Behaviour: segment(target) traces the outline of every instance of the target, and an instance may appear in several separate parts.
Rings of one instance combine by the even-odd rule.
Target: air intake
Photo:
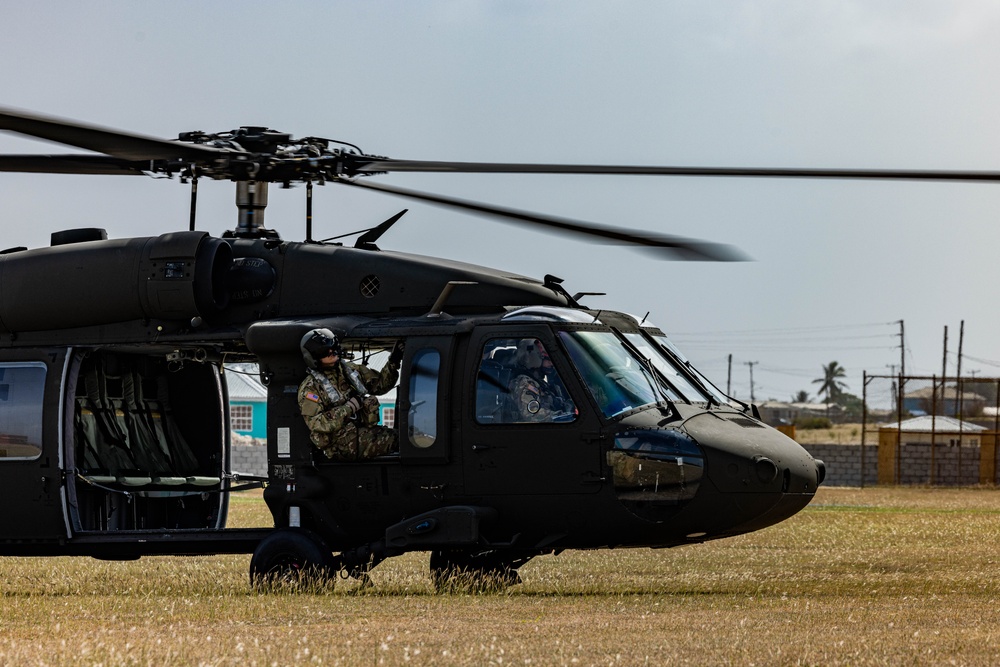
[[[91,241],[100,241],[107,240],[108,236],[105,229],[95,228],[80,228],[51,233],[51,246],[58,246]]]

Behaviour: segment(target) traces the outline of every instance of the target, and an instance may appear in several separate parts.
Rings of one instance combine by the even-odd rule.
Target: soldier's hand
[[[405,349],[404,342],[401,340],[396,342],[391,352],[389,359],[389,365],[398,366],[402,359]]]
[[[352,416],[356,414],[361,407],[361,401],[356,397],[352,397],[345,404],[350,408]]]

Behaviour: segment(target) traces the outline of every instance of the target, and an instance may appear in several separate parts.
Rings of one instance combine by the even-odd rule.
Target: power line
[[[818,352],[822,353],[852,350],[893,350],[898,349],[897,345],[870,346],[860,345],[828,345],[819,350],[813,345],[808,344],[800,345],[789,345],[778,341],[771,345],[762,342],[742,344],[730,342],[683,342],[680,347],[686,350],[692,349],[705,350],[740,350],[773,351]]]
[[[671,338],[684,335],[700,336],[715,335],[731,335],[752,334],[756,333],[765,334],[770,334],[786,332],[831,331],[874,327],[879,326],[898,326],[898,321],[891,322],[845,325],[831,325],[807,327],[787,327],[771,329],[753,329],[698,332],[673,332],[669,334]]]

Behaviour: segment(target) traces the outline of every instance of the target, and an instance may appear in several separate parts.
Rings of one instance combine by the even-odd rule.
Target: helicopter
[[[520,567],[536,556],[575,549],[683,547],[776,525],[806,507],[825,477],[825,464],[763,421],[755,406],[725,395],[685,358],[662,329],[635,315],[582,305],[589,293],[570,294],[555,275],[537,279],[466,263],[381,249],[377,243],[403,213],[359,233],[353,246],[312,237],[313,184],[346,185],[574,235],[643,247],[676,259],[730,261],[743,256],[728,245],[587,223],[368,182],[368,177],[393,172],[1000,180],[995,172],[610,166],[400,160],[366,153],[353,144],[250,126],[223,133],[187,132],[168,140],[11,109],[0,109],[0,129],[91,151],[87,154],[0,155],[0,172],[170,176],[192,185],[189,228],[152,237],[113,239],[97,227],[55,231],[49,248],[14,247],[0,252],[0,494],[12,510],[0,515],[0,556],[80,555],[119,561],[152,555],[251,554],[250,581],[342,573],[361,578],[384,559],[415,551],[430,552],[430,574],[439,588],[461,575],[515,585]],[[328,461],[315,449],[295,396],[306,371],[299,341],[314,329],[335,332],[347,356],[375,366],[403,344],[394,414],[399,450],[364,461]],[[267,476],[232,471],[226,369],[227,363],[255,363],[267,392]],[[526,419],[509,410],[518,350],[541,348],[565,400],[538,419]],[[270,184],[306,184],[305,240],[288,242],[263,224]],[[202,178],[236,183],[237,227],[217,237],[196,229],[197,188]],[[225,527],[231,492],[260,486],[274,527],[247,529]]]

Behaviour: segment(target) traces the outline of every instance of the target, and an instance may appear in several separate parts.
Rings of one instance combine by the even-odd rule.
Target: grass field
[[[88,559],[0,559],[0,664],[355,665],[599,665],[708,664],[771,665],[994,664],[1000,662],[1000,588],[996,576],[1000,561],[1000,491],[985,490],[823,488],[811,506],[785,523],[747,536],[667,551],[635,550],[566,553],[537,559],[521,569],[525,583],[501,594],[434,594],[427,576],[427,555],[415,554],[384,563],[373,572],[374,586],[362,591],[352,582],[314,593],[255,595],[246,584],[249,557],[147,558],[132,563],[109,563]],[[258,498],[242,495],[233,501],[233,523],[258,526],[266,518]]]

